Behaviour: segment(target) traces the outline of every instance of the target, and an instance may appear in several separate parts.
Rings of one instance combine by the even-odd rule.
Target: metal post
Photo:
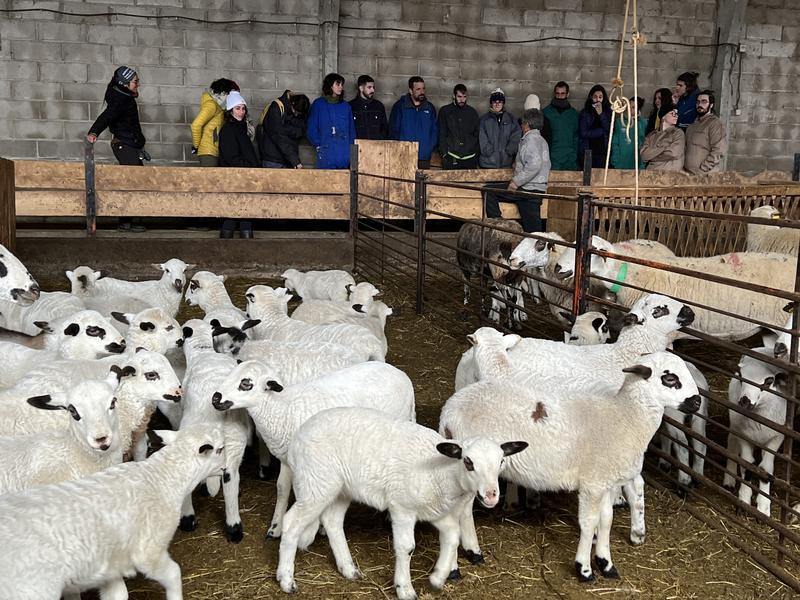
[[[588,149],[584,152],[583,171],[583,185],[587,186],[591,185],[592,173],[592,151]]]
[[[86,192],[86,227],[88,236],[93,237],[96,232],[96,207],[95,176],[94,145],[85,139],[84,145],[85,184]]]
[[[423,171],[417,170],[415,176],[415,232],[417,236],[417,271],[416,294],[416,310],[417,314],[422,314],[424,307],[425,260],[426,226],[427,194],[427,187],[425,181],[425,175]]]
[[[358,202],[359,198],[358,181],[358,146],[354,143],[350,148],[350,212],[349,233],[353,246],[353,271],[356,271],[357,265],[357,241],[358,219]]]
[[[792,181],[800,181],[800,153],[795,153],[794,158],[792,176]]]
[[[586,311],[587,297],[589,288],[590,272],[590,261],[591,255],[589,249],[591,244],[593,223],[593,213],[592,194],[587,192],[580,192],[577,211],[575,243],[576,249],[575,263],[574,267],[573,314],[577,315],[582,314]]]

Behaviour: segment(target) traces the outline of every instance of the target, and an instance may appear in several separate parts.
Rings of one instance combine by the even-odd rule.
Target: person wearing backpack
[[[295,94],[290,90],[285,90],[281,96],[270,103],[263,111],[256,134],[257,142],[263,167],[272,168],[302,168],[299,152],[299,144],[306,132],[306,118],[308,114],[310,102],[307,96],[303,94]]]

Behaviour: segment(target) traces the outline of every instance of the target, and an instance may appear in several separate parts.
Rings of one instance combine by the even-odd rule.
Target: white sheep
[[[776,226],[747,223],[746,252],[777,253],[794,256],[798,256],[798,248],[800,244],[800,229],[787,228]],[[750,216],[760,218],[777,220],[783,218],[779,209],[770,205],[764,205],[750,211]]]
[[[15,600],[57,600],[64,594],[71,599],[84,589],[99,588],[101,598],[127,598],[127,590],[123,578],[138,572],[162,585],[169,600],[183,599],[180,566],[169,556],[168,547],[179,519],[181,500],[205,478],[222,473],[224,448],[222,433],[216,428],[196,427],[180,432],[158,432],[170,444],[144,461],[117,465],[83,479],[40,487],[0,497],[0,565],[0,590],[11,591]]]
[[[213,347],[211,326],[203,321],[193,318],[184,324],[185,351],[187,362],[187,370],[183,382],[184,388],[183,411],[179,429],[196,424],[221,426],[225,441],[225,476],[222,483],[225,507],[224,533],[227,540],[236,544],[243,539],[243,530],[238,502],[240,477],[239,468],[252,430],[246,410],[235,410],[225,414],[215,410],[211,403],[212,395],[238,363],[230,356],[217,353]],[[187,494],[181,511],[180,528],[185,531],[192,531],[197,527],[191,494]],[[215,481],[208,487],[214,490],[218,489]]]
[[[410,564],[415,544],[414,528],[417,521],[430,521],[440,532],[441,552],[429,579],[434,589],[441,589],[448,578],[458,577],[457,556],[460,516],[471,509],[475,496],[487,508],[495,507],[499,498],[498,475],[505,458],[526,449],[528,443],[511,441],[498,444],[483,438],[469,438],[459,443],[445,440],[433,430],[414,423],[399,421],[379,411],[361,408],[335,408],[318,413],[300,427],[290,447],[288,461],[295,475],[294,487],[296,502],[284,517],[284,528],[276,577],[284,592],[298,591],[294,579],[294,559],[298,545],[304,549],[311,540],[303,537],[304,531],[314,532],[321,517],[340,573],[347,579],[356,579],[361,575],[348,549],[343,526],[344,517],[350,503],[355,500],[378,510],[388,510],[392,524],[392,536],[396,559],[394,580],[396,596],[401,600],[417,599],[411,580]]]
[[[572,323],[572,327],[570,332],[565,332],[564,337],[565,343],[575,345],[593,345],[606,343],[610,337],[608,321],[608,317],[600,311],[588,311],[574,318],[571,313],[566,312],[562,312],[563,317]]]
[[[96,283],[102,276],[101,271],[95,271],[87,266],[80,266],[72,270],[67,270],[65,274],[71,285],[70,295],[82,303],[86,308],[98,311],[105,316],[110,317],[112,312],[129,313],[137,313],[153,305],[149,302],[130,296],[103,294],[96,289]]]
[[[26,307],[37,301],[40,295],[40,289],[38,284],[28,271],[24,264],[11,252],[0,243],[0,298],[4,300],[14,302]]]
[[[349,296],[346,301],[304,300],[292,313],[292,318],[311,324],[318,324],[332,322],[352,315],[352,306],[357,303],[367,307],[380,292],[375,286],[367,282],[362,282],[355,285],[348,285]]]
[[[319,300],[342,301],[348,300],[349,286],[355,286],[355,281],[350,273],[340,270],[311,271],[303,272],[293,269],[288,269],[280,275],[285,281],[286,288],[300,296],[304,300]]]
[[[754,472],[751,482],[746,481],[747,467],[738,465],[734,459],[728,458],[723,485],[733,490],[736,485],[735,474],[740,474],[742,478],[738,494],[740,500],[750,506],[756,478],[759,490],[755,497],[757,510],[768,517],[771,513],[770,484],[773,476],[775,455],[783,444],[784,435],[776,430],[749,417],[751,413],[778,425],[784,425],[786,418],[787,400],[779,395],[787,392],[787,375],[780,368],[744,354],[739,363],[738,373],[744,380],[735,377],[731,378],[728,391],[729,403],[739,406],[740,410],[729,409],[730,431],[728,435],[727,450],[748,464],[755,464],[754,449],[761,448],[761,459],[757,466],[766,473],[768,477],[760,477]],[[756,348],[756,352],[769,354],[769,348]]]
[[[348,367],[321,377],[313,381],[284,388],[267,367],[256,361],[247,361],[239,365],[225,380],[213,396],[212,405],[219,410],[243,408],[247,409],[259,433],[271,452],[282,463],[278,480],[276,506],[267,536],[276,538],[280,537],[283,516],[287,507],[292,484],[292,472],[286,463],[289,444],[295,432],[309,417],[327,408],[347,406],[358,406],[378,409],[395,418],[411,421],[415,419],[414,393],[412,383],[406,374],[386,363],[370,362]]]
[[[179,311],[187,269],[192,269],[197,265],[187,264],[178,258],[172,258],[164,263],[151,265],[164,272],[159,280],[149,280],[136,282],[106,277],[97,280],[94,285],[97,295],[108,297],[126,296],[135,298],[155,307],[163,308],[170,316],[175,317]]]
[[[274,289],[263,285],[250,286],[246,292],[248,318],[261,320],[260,324],[253,328],[255,339],[269,339],[275,341],[302,341],[313,340],[319,342],[330,342],[365,351],[370,360],[385,361],[385,353],[381,341],[363,327],[344,323],[311,325],[288,317],[287,308],[291,295],[283,288]]]
[[[50,395],[32,398],[27,401],[34,407],[45,410],[63,410],[69,412],[69,429],[55,432],[42,432],[31,435],[7,437],[0,437],[0,495],[41,485],[80,478],[122,461],[116,405],[115,389],[117,384],[116,376],[112,374],[109,381],[85,381],[74,387],[63,401],[54,400]]]
[[[797,258],[779,254],[752,253],[744,252],[702,258],[690,257],[662,258],[657,260],[667,265],[697,272],[699,277],[661,270],[611,258],[592,256],[591,274],[609,279],[600,283],[609,291],[616,294],[616,301],[629,308],[646,293],[623,284],[633,285],[656,293],[673,294],[687,301],[714,307],[770,325],[780,325],[784,320],[782,309],[786,302],[783,298],[709,281],[701,276],[711,275],[788,291],[793,291]],[[759,332],[761,325],[698,307],[695,312],[697,316],[693,327],[701,332],[726,340],[743,340]],[[558,260],[555,269],[557,276],[566,281],[572,277],[574,264],[574,249],[566,249]]]
[[[610,555],[609,539],[612,517],[612,492],[623,483],[637,504],[643,504],[644,485],[640,475],[644,453],[650,440],[660,425],[665,406],[691,411],[699,407],[698,390],[683,361],[674,355],[660,352],[638,358],[636,363],[621,370],[626,374],[620,391],[611,395],[563,390],[556,386],[537,390],[513,380],[494,380],[482,381],[459,390],[445,404],[440,417],[439,432],[449,439],[462,439],[468,436],[481,435],[493,440],[518,439],[530,443],[528,451],[508,460],[501,476],[532,490],[573,490],[579,492],[579,518],[581,533],[576,559],[576,571],[581,582],[594,579],[590,560],[593,533],[597,530],[596,563],[604,577],[619,577]],[[480,562],[481,556],[471,512],[465,512],[462,518],[461,539],[471,561]]]
[[[29,336],[37,336],[43,331],[34,323],[43,321],[50,322],[58,320],[89,308],[78,298],[66,292],[41,292],[37,301],[30,305],[26,306],[7,300],[0,300],[0,327]]]

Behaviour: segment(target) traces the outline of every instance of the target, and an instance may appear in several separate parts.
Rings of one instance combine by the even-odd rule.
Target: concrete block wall
[[[254,113],[288,87],[316,98],[322,77],[321,0],[7,0],[6,9],[44,8],[71,13],[119,11],[141,16],[80,17],[41,12],[2,13],[0,21],[0,155],[13,158],[82,159],[82,138],[102,108],[103,91],[115,67],[126,62],[139,70],[143,82],[139,104],[148,150],[158,164],[191,162],[189,124],[196,113],[201,92],[214,78],[226,76],[238,81]],[[499,86],[507,93],[509,110],[519,115],[526,94],[537,93],[545,105],[557,80],[569,81],[573,106],[580,109],[593,83],[608,84],[616,73],[619,34],[622,24],[625,0],[335,0],[339,10],[338,69],[347,79],[346,94],[352,96],[357,75],[368,72],[377,80],[378,96],[388,107],[406,90],[408,77],[419,74],[426,79],[429,97],[437,107],[450,101],[453,84],[464,81],[479,113],[486,110],[490,91]],[[729,167],[748,172],[769,168],[789,169],[800,130],[797,54],[800,41],[800,3],[795,0],[748,0],[741,79],[736,66],[731,79],[741,114],[726,116],[731,121]],[[645,113],[649,113],[654,89],[673,86],[677,74],[691,69],[701,72],[700,85],[708,85],[715,51],[681,44],[712,44],[720,0],[667,1],[639,0],[640,28],[648,42],[639,52],[639,94],[646,99]],[[626,96],[634,95],[629,47],[623,74]],[[240,24],[209,24],[165,17],[176,15],[204,20],[251,20]],[[101,159],[112,160],[106,133],[96,152]],[[304,163],[312,154],[305,148]]]

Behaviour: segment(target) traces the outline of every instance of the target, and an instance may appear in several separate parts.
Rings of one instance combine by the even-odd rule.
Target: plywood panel
[[[85,192],[65,190],[61,191],[16,190],[16,216],[71,216],[84,217],[86,213],[85,204]]]
[[[401,207],[383,204],[382,200],[410,207],[414,207],[414,182],[417,169],[418,142],[410,142],[374,140],[357,140],[358,152],[358,185],[360,197],[359,202],[360,211],[372,214],[379,214],[388,218],[413,218],[413,213]],[[394,181],[399,178],[406,181]]]
[[[15,160],[15,184],[17,189],[47,189],[70,190],[85,190],[84,170],[82,162],[67,162]]]

